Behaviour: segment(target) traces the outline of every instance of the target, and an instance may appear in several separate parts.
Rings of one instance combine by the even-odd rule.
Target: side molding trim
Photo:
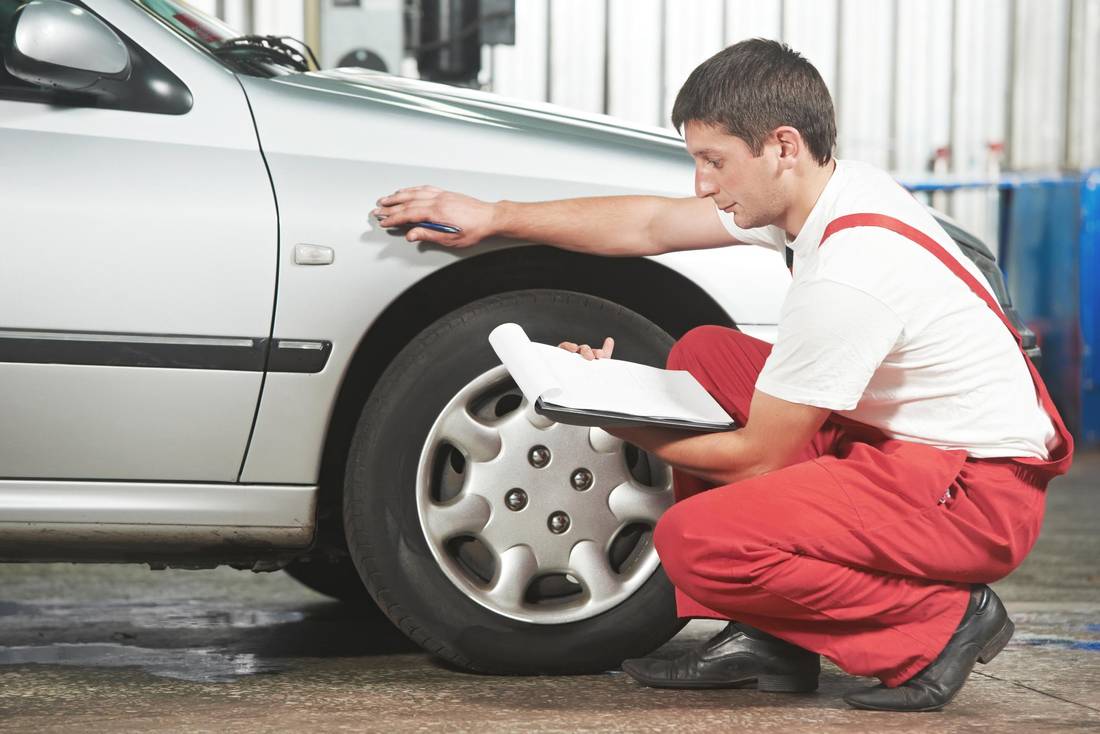
[[[42,330],[0,329],[0,362],[157,368],[166,369],[198,369],[263,372],[269,343],[266,337],[239,337],[48,331]],[[277,372],[316,373],[324,369],[331,351],[331,342],[312,340],[276,340],[267,370]]]

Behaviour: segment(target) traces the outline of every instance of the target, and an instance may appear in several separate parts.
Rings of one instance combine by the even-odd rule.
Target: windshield
[[[309,69],[309,60],[316,61],[311,52],[303,43],[287,37],[243,35],[219,19],[193,7],[182,0],[134,0],[142,7],[157,17],[172,30],[211,53],[234,71],[250,75],[270,77]]]
[[[173,0],[138,0],[139,4],[159,17],[174,30],[205,47],[213,49],[221,42],[242,35],[220,20],[194,8],[185,2]]]

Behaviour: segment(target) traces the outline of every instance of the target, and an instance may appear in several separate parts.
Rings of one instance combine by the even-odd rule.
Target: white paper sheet
[[[539,358],[538,353],[532,348],[534,345],[520,326],[513,323],[504,323],[493,329],[489,336],[489,342],[529,402],[533,405],[539,397],[560,391],[561,384],[557,379],[552,369],[548,369]]]
[[[717,423],[726,423],[733,420],[725,411],[688,372],[665,370],[617,359],[586,360],[581,356],[553,346],[531,342],[520,326],[508,322],[494,329],[488,340],[530,403],[541,397],[544,403],[574,409],[617,413],[655,418]]]

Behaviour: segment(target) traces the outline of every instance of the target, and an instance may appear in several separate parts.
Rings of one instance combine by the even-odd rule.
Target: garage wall
[[[835,97],[840,125],[839,154],[875,162],[906,176],[935,170],[980,177],[1002,169],[1029,170],[1090,167],[1100,161],[1100,0],[695,0],[517,0],[517,46],[493,48],[489,88],[502,94],[541,99],[650,124],[666,125],[676,91],[694,66],[725,45],[753,36],[783,39],[815,63]],[[544,79],[552,80],[548,96]]]
[[[1100,0],[516,0],[516,45],[485,48],[482,81],[493,92],[615,115],[640,123],[666,126],[678,87],[697,64],[726,45],[757,36],[784,40],[815,63],[835,97],[839,121],[839,155],[873,162],[909,179],[935,171],[982,178],[1004,170],[1047,171],[1062,168],[1082,169],[1100,164]],[[220,15],[242,30],[304,37],[304,4],[334,0],[192,0],[193,5]],[[981,192],[955,196],[953,212],[973,219],[985,205]],[[367,0],[375,5],[385,1],[398,6],[403,0]]]
[[[1096,164],[1100,157],[1100,64],[1097,57],[1100,52],[1100,2],[1093,0],[1078,0],[1073,4],[1070,20],[1069,72],[1068,76],[1069,102],[1067,153],[1066,166],[1072,168],[1084,168]]]

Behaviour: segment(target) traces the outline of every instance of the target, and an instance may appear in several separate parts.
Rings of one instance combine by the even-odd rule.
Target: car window
[[[138,0],[138,3],[154,14],[174,30],[192,41],[209,48],[216,47],[220,42],[241,35],[219,19],[204,13],[186,3],[173,0]]]
[[[241,34],[219,19],[204,13],[181,0],[136,0],[137,4],[150,13],[171,30],[211,55],[236,73],[264,77],[274,77],[300,71],[308,71],[312,61],[314,68],[318,66],[312,52],[302,41],[284,36]]]

